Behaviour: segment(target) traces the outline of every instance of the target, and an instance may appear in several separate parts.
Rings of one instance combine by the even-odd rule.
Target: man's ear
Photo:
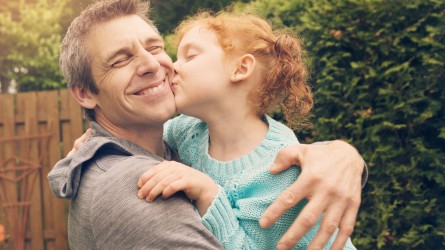
[[[72,95],[79,103],[82,107],[89,109],[93,109],[96,107],[97,103],[94,95],[92,95],[90,91],[79,89],[81,88],[73,87],[75,88],[70,88],[70,91]]]
[[[240,57],[235,69],[231,77],[231,81],[235,83],[247,79],[253,74],[256,63],[255,57],[253,55],[249,54],[244,54],[244,55]]]

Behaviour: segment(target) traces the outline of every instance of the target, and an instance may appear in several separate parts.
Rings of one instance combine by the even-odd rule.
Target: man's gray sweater
[[[160,163],[163,159],[145,150],[136,144],[114,137],[96,123],[92,122],[94,136],[87,141],[75,154],[58,162],[48,176],[49,181],[52,191],[58,197],[72,200],[68,222],[68,234],[70,249],[201,249],[221,249],[221,246],[214,237],[201,223],[191,203],[183,194],[179,193],[168,199],[158,198],[151,204],[137,197],[137,180],[143,173],[152,166]],[[172,155],[167,146],[165,159],[171,159]]]

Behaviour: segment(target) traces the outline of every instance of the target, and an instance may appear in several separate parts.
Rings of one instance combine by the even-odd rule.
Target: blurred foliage
[[[99,0],[20,0],[18,1],[8,1],[0,4],[0,76],[1,92],[7,92],[11,80],[16,82],[17,91],[31,91],[63,88],[66,86],[58,67],[58,59],[61,40],[73,18],[79,14],[84,7]],[[218,11],[230,5],[234,0],[221,0],[217,1],[203,0],[188,1],[186,5],[181,1],[174,0],[170,1],[161,1],[153,0],[151,14],[161,33],[166,34],[169,54],[175,58],[175,47],[171,44],[168,33],[186,16],[194,13],[199,9],[208,9],[214,11]],[[242,0],[247,3],[250,0]]]
[[[247,3],[252,0],[244,0],[240,1],[230,0],[220,0],[216,1],[206,0],[194,0],[188,1],[185,5],[183,1],[177,0],[164,1],[160,0],[151,0],[151,10],[149,16],[154,22],[159,31],[163,35],[165,43],[166,51],[171,58],[175,61],[176,59],[176,48],[177,44],[175,44],[174,30],[179,23],[187,17],[196,13],[200,10],[206,10],[216,12],[227,9],[229,9],[235,4],[239,2],[242,3]]]
[[[159,0],[150,0],[152,8],[151,11],[150,16],[154,21],[160,32],[164,34],[172,33],[174,29],[179,23],[182,20],[187,16],[192,15],[201,9],[211,10],[216,12],[226,8],[228,6],[235,2],[249,2],[250,0],[235,1],[233,0],[190,0],[186,2],[179,0],[171,0],[167,1]]]
[[[24,1],[18,1],[3,7],[0,13],[0,56],[0,79],[3,91],[12,79],[16,82],[18,91],[23,91],[53,89],[59,88],[63,86],[63,79],[58,66],[59,47],[60,47],[62,27],[59,23],[63,16],[67,0],[55,0],[51,1],[41,0],[37,0],[32,3],[27,3]]]
[[[288,27],[301,34],[312,58],[311,77],[316,103],[314,130],[311,140],[344,139],[356,146],[369,164],[370,178],[364,190],[362,205],[352,239],[358,249],[444,249],[445,215],[445,33],[445,0],[431,0],[387,1],[381,0],[258,0],[244,7],[258,12],[273,22],[276,27]]]
[[[177,46],[176,42],[177,40],[174,34],[167,34],[163,36],[165,46],[165,50],[170,57],[172,58],[173,62],[176,61],[176,54]]]

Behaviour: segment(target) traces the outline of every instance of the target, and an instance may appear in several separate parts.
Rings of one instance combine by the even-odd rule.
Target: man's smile
[[[156,94],[163,91],[166,85],[165,80],[166,82],[166,79],[162,80],[162,81],[150,86],[139,91],[134,94],[137,95],[141,95],[139,96],[146,95],[151,95]]]

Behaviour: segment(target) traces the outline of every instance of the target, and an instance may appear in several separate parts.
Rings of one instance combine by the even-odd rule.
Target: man
[[[71,209],[69,217],[69,243],[71,249],[174,249],[217,249],[221,246],[200,223],[192,206],[183,196],[177,196],[172,199],[158,201],[151,204],[137,198],[137,179],[145,171],[147,166],[159,163],[163,158],[170,159],[174,156],[162,142],[163,123],[175,113],[175,106],[169,84],[172,72],[172,62],[163,49],[162,39],[153,26],[145,17],[147,5],[128,0],[99,2],[86,10],[72,23],[62,44],[60,60],[61,69],[69,84],[73,95],[88,110],[95,136],[69,160],[70,171],[55,168],[49,175],[50,184],[58,196],[72,199]]]
[[[174,159],[175,155],[162,141],[163,125],[175,112],[174,100],[169,84],[173,74],[172,61],[165,52],[162,39],[151,21],[145,17],[149,6],[136,0],[109,0],[96,3],[85,10],[71,24],[62,43],[60,62],[61,69],[70,87],[71,93],[84,108],[91,122],[94,135],[79,150],[60,162],[48,176],[53,192],[58,196],[72,200],[69,219],[69,241],[71,249],[173,249],[216,249],[221,247],[215,239],[201,224],[191,204],[181,194],[165,200],[159,198],[151,204],[137,198],[137,180],[143,172],[163,159]],[[332,233],[330,229],[340,227],[339,236],[341,245],[343,223],[350,228],[354,223],[360,200],[360,178],[363,162],[353,148],[344,143],[336,142],[326,145],[304,145],[278,157],[276,171],[282,170],[290,163],[302,164],[303,172],[300,179],[281,196],[265,215],[262,225],[268,226],[287,209],[304,197],[312,198],[318,202],[306,205],[317,209],[301,214],[294,229],[283,238],[288,247],[297,242],[301,231],[307,231],[315,222],[310,221],[311,216],[317,217],[324,210],[328,219],[318,236],[317,244],[324,244]],[[331,195],[326,194],[325,185],[313,185],[317,178],[304,166],[317,165],[321,162],[327,174],[335,173],[336,178],[330,177],[332,181],[345,180],[344,175],[349,182],[341,187],[330,191]],[[340,164],[348,171],[329,171],[329,164],[321,161],[319,153],[328,159],[339,152],[348,156],[342,150],[355,154],[357,159]],[[343,195],[341,190],[350,187],[352,195]],[[307,186],[310,194],[294,191]],[[336,161],[341,161],[342,157],[333,157]],[[343,202],[347,198],[354,202]],[[57,166],[70,166],[62,168]]]

